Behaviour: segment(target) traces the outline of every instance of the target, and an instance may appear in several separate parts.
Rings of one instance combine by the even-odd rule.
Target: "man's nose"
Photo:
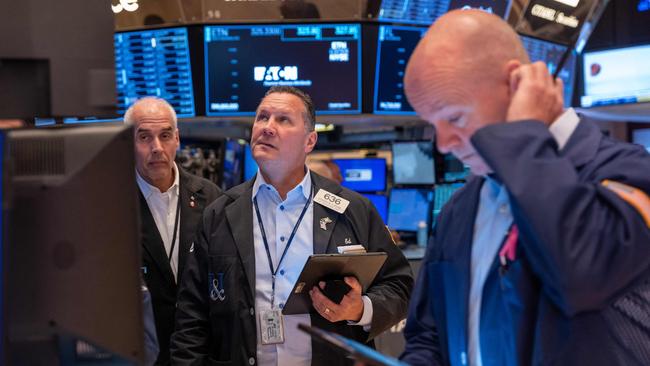
[[[454,128],[450,126],[446,122],[442,122],[435,126],[435,137],[436,145],[438,149],[441,153],[446,154],[452,152],[455,147],[460,143],[460,138]]]
[[[161,140],[157,137],[154,137],[151,144],[151,148],[153,152],[158,152],[162,151],[162,144]]]

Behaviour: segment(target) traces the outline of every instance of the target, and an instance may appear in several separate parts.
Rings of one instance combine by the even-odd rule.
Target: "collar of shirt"
[[[173,171],[175,176],[174,181],[172,185],[166,192],[162,192],[156,187],[150,184],[146,181],[142,177],[136,169],[136,180],[139,187],[142,193],[146,200],[154,193],[163,194],[161,193],[172,192],[178,195],[179,191],[179,177],[178,168],[175,162],[173,164]]]
[[[563,149],[570,137],[576,129],[580,119],[573,108],[569,108],[562,113],[549,127],[549,131],[555,139],[558,145],[559,150]]]
[[[308,201],[311,190],[312,183],[311,176],[309,169],[305,168],[305,175],[300,183],[295,187],[287,193],[286,200],[296,199],[297,195],[302,195]],[[266,182],[259,169],[257,174],[253,186],[252,195],[251,199],[254,199],[258,194],[261,189],[266,189],[275,194],[272,196],[277,196],[278,203],[282,201],[275,187],[270,184]]]

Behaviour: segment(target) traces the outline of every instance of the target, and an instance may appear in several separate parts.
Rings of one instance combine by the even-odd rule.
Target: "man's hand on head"
[[[536,63],[522,65],[511,72],[510,77],[510,85],[511,99],[506,116],[506,122],[522,120],[537,120],[542,122],[548,126],[563,112],[564,105],[563,94],[563,83],[561,79],[557,78],[554,82],[551,74],[543,62],[534,62]]]

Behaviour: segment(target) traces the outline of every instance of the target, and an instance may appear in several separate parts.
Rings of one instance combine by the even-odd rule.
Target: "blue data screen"
[[[343,180],[342,185],[352,190],[360,192],[366,192],[383,191],[386,187],[386,160],[381,158],[363,158],[361,159],[334,159],[333,162],[339,166]]]
[[[379,213],[384,223],[387,223],[388,203],[387,197],[385,195],[377,194],[362,194],[367,198],[368,198],[375,207]]]
[[[428,224],[430,208],[430,204],[433,198],[433,191],[425,189],[415,189],[411,188],[405,189],[399,189],[395,188],[391,190],[390,197],[388,215],[388,228],[400,231],[417,231],[418,224],[421,220]]]
[[[361,46],[361,29],[359,24],[297,24],[293,25],[218,26],[206,26],[204,34],[206,87],[206,114],[210,116],[227,115],[253,115],[260,100],[267,89],[273,86],[294,86],[308,93],[314,102],[316,111],[322,114],[340,114],[361,113]]]
[[[418,141],[414,142],[396,142],[392,144],[393,162],[393,178],[395,184],[418,184],[429,185],[435,183],[435,175],[434,150],[432,141]]]
[[[383,114],[416,114],[408,102],[404,93],[403,84],[404,73],[410,56],[427,29],[423,28],[398,26],[380,26],[379,30],[377,54],[377,62],[375,78],[374,113]]]
[[[146,96],[156,96],[167,100],[174,108],[178,117],[195,117],[195,109],[187,28],[168,28],[162,29],[117,33],[114,36],[116,79],[118,113],[123,114],[132,103],[139,98]]]

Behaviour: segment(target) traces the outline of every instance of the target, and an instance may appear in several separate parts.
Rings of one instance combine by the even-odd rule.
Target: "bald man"
[[[157,336],[160,347],[160,351],[156,365],[166,365],[170,363],[169,354],[170,337],[173,331],[178,283],[184,267],[185,258],[190,251],[193,238],[204,208],[219,196],[220,190],[214,183],[181,170],[173,161],[180,142],[176,114],[172,106],[162,98],[146,97],[135,102],[125,113],[124,122],[134,126],[136,177],[140,192],[140,204],[143,260],[142,269],[144,279],[151,293]]]
[[[435,127],[437,148],[444,153],[451,153],[470,167],[474,175],[451,199],[438,218],[411,303],[405,333],[407,343],[402,359],[412,365],[650,365],[650,156],[641,147],[612,140],[601,133],[598,127],[580,118],[572,109],[562,109],[562,81],[553,79],[543,63],[531,64],[516,33],[500,18],[480,11],[453,11],[439,18],[419,43],[409,61],[405,77],[405,93],[419,115]]]

